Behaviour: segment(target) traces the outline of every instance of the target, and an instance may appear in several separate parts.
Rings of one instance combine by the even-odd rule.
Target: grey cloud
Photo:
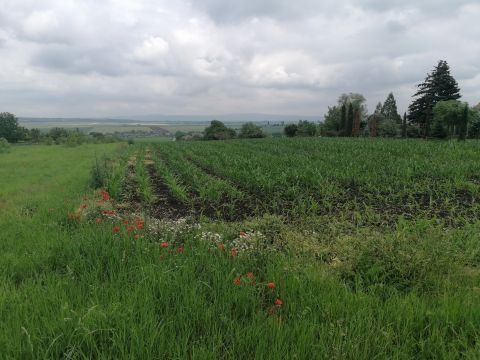
[[[64,46],[49,46],[42,49],[31,57],[31,65],[41,67],[54,71],[60,71],[65,73],[80,74],[99,74],[111,76],[118,76],[125,72],[121,59],[121,55],[114,52],[109,53],[101,49],[92,48],[88,49],[81,49]]]
[[[50,115],[79,116],[141,113],[292,112],[308,115],[322,114],[335,101],[339,93],[353,91],[365,93],[371,109],[391,91],[397,96],[401,109],[405,108],[418,83],[440,58],[448,60],[464,92],[464,99],[474,103],[479,101],[480,75],[478,60],[480,54],[478,18],[480,14],[480,4],[476,1],[424,0],[359,0],[337,1],[299,0],[294,2],[285,0],[234,1],[218,0],[141,0],[137,1],[115,0],[98,1],[48,0],[4,0],[0,15],[0,76],[1,84],[0,109],[21,113],[27,109],[34,115]]]

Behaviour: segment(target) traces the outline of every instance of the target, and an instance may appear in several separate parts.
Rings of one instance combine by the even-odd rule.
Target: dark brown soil
[[[150,207],[149,212],[151,216],[160,219],[164,218],[169,219],[178,219],[194,215],[194,211],[188,205],[183,203],[177,199],[171,194],[169,189],[157,172],[153,165],[147,165],[146,168],[149,175],[153,191],[155,196],[155,203]]]
[[[122,194],[122,201],[129,204],[128,209],[131,212],[137,212],[141,211],[142,207],[142,203],[140,194],[138,192],[138,185],[135,179],[135,165],[132,163],[127,166],[127,170],[125,176],[125,180],[123,185]]]

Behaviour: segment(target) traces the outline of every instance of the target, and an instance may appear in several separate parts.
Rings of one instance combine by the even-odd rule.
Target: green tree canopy
[[[449,100],[447,101],[441,101],[437,102],[433,109],[433,123],[435,130],[431,135],[434,137],[446,137],[459,136],[460,138],[465,137],[468,119],[468,104],[455,100]],[[467,109],[467,115],[465,115],[465,109]]]
[[[262,138],[266,137],[266,135],[263,131],[261,127],[251,122],[249,122],[242,125],[239,136],[241,138]]]
[[[296,136],[298,129],[298,128],[297,124],[289,124],[285,126],[284,131],[285,135],[288,137],[292,137]]]
[[[235,130],[226,127],[224,123],[220,121],[216,120],[212,120],[210,126],[205,129],[204,134],[204,140],[223,140],[235,138],[236,135]]]
[[[409,108],[409,120],[413,123],[418,124],[423,130],[424,136],[428,136],[430,131],[430,127],[433,116],[433,109],[436,103],[440,101],[456,100],[461,97],[460,90],[456,81],[450,73],[450,69],[448,64],[445,60],[440,60],[432,72],[428,74],[424,81],[417,86],[419,90],[413,95],[414,99]]]
[[[20,140],[22,136],[23,130],[18,124],[18,119],[13,114],[6,112],[2,112],[4,113],[0,113],[0,137],[5,139],[11,143],[15,143]]]
[[[297,126],[297,131],[296,136],[304,136],[306,137],[311,136],[315,136],[317,131],[317,126],[315,123],[305,120],[300,120]]]

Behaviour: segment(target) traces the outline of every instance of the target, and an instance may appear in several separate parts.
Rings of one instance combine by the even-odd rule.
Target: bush
[[[241,138],[262,138],[266,137],[266,135],[263,131],[261,127],[251,122],[242,125],[239,136]]]
[[[387,120],[389,119],[381,121],[378,127],[378,136],[383,137],[389,137],[391,138],[399,136],[400,132],[400,126],[393,120]]]
[[[284,132],[287,137],[292,137],[296,136],[298,130],[298,126],[295,124],[290,124],[286,126],[285,125]]]
[[[300,120],[297,126],[297,129],[296,136],[300,136],[309,137],[315,136],[317,131],[317,127],[315,123],[304,120]]]
[[[8,141],[4,138],[0,138],[0,153],[6,153],[10,151],[10,145]]]
[[[205,129],[204,139],[207,140],[225,140],[235,138],[236,135],[235,130],[229,128],[225,126],[225,124],[220,121],[216,120],[212,120],[214,121],[211,121],[211,125]]]

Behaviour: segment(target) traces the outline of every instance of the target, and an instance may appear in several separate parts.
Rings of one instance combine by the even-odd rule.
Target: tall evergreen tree
[[[346,109],[346,105],[347,104],[343,103],[341,109],[341,116],[340,129],[340,133],[344,133],[346,129],[347,118]]]
[[[404,113],[402,124],[402,136],[403,138],[407,138],[407,115],[408,114]]]
[[[350,136],[352,135],[352,131],[354,119],[354,110],[352,102],[351,104],[350,102],[348,106],[347,119],[345,131],[345,136]]]
[[[409,107],[409,120],[413,123],[419,124],[422,129],[425,137],[429,136],[432,117],[432,110],[436,103],[440,101],[452,100],[456,100],[461,97],[457,82],[451,75],[448,63],[444,60],[440,60],[432,72],[428,74],[424,81],[417,86],[418,90],[413,97],[415,98]]]
[[[385,119],[393,121],[398,124],[402,124],[402,119],[400,115],[398,113],[396,101],[394,97],[393,93],[389,93],[389,94],[382,107],[381,112]]]

